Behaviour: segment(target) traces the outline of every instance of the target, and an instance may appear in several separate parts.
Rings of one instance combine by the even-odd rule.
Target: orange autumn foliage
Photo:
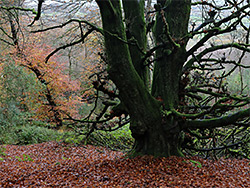
[[[34,74],[37,78],[37,82],[40,82],[39,88],[31,93],[24,93],[25,97],[26,96],[22,103],[27,105],[30,111],[34,111],[34,118],[42,120],[50,120],[54,121],[55,117],[55,112],[59,113],[59,118],[62,120],[68,114],[73,117],[77,117],[78,113],[77,109],[81,102],[81,98],[76,95],[80,89],[80,82],[71,78],[67,73],[67,67],[65,62],[59,62],[56,57],[51,58],[51,59],[46,65],[45,60],[47,55],[51,50],[50,46],[42,45],[37,45],[33,44],[24,49],[21,53],[17,51],[15,54],[15,61],[18,65],[23,66],[27,68],[27,73]]]

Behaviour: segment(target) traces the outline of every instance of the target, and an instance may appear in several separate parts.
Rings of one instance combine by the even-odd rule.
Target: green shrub
[[[113,150],[130,151],[133,146],[134,140],[131,135],[131,132],[128,125],[125,126],[117,130],[112,132],[100,131],[96,131],[93,133],[91,135],[87,141],[88,144],[92,144],[93,145],[106,147],[111,149]]]
[[[132,146],[133,146],[134,140],[131,135],[131,131],[129,129],[129,125],[127,125],[115,131],[111,132],[101,131],[102,130],[94,131],[86,140],[86,136],[89,132],[85,129],[81,129],[81,131],[77,130],[80,132],[69,131],[63,132],[63,134],[57,138],[57,141],[63,142],[69,144],[77,145],[86,144],[105,147],[114,150],[124,151],[128,151],[131,150]]]
[[[59,135],[61,134],[56,131],[44,127],[32,126],[21,126],[23,127],[19,127],[15,130],[17,137],[17,144],[22,145],[29,144],[33,144],[40,143],[53,140],[56,140]]]
[[[63,132],[60,136],[57,137],[57,141],[59,142],[63,142],[69,144],[78,145],[82,144],[83,138],[84,140],[84,135],[80,135],[73,131],[67,131]]]
[[[62,134],[58,132],[44,127],[32,126],[26,125],[28,126],[1,126],[0,129],[0,144],[16,144],[20,145],[33,144],[49,141],[55,140]]]

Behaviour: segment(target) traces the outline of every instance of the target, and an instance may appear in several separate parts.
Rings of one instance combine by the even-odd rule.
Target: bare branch
[[[33,21],[32,20],[32,24],[31,22],[28,26],[32,26],[35,22],[35,21],[39,20],[39,19],[41,15],[42,3],[43,5],[44,0],[38,0],[38,4],[37,13]]]
[[[243,110],[242,110],[235,113],[224,116],[217,118],[206,119],[196,120],[187,120],[182,127],[184,129],[191,128],[189,129],[204,128],[210,128],[223,127],[234,123],[238,121],[247,117],[249,117],[250,113],[250,108],[247,109]]]
[[[183,69],[183,73],[184,72],[192,66],[194,62],[198,61],[196,60],[200,61],[202,57],[209,53],[219,50],[229,48],[235,48],[243,51],[250,52],[250,45],[248,44],[231,43],[227,43],[229,44],[224,44],[216,46],[211,47],[206,49],[201,52],[196,56],[195,57],[195,58],[190,59],[185,65]]]
[[[18,10],[22,11],[31,12],[36,15],[38,13],[33,9],[32,9],[20,7],[13,6],[11,7],[0,6],[0,9],[7,10],[7,11],[14,10]]]
[[[32,33],[36,33],[43,32],[55,29],[62,28],[66,26],[71,23],[75,22],[79,24],[83,23],[89,26],[95,30],[96,31],[101,33],[102,34],[103,34],[103,30],[97,26],[85,20],[73,19],[71,19],[66,22],[59,25],[54,26],[43,29],[32,31],[30,32]]]

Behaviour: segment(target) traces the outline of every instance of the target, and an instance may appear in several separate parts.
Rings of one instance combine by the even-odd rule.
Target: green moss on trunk
[[[97,1],[101,11],[103,26],[104,31],[105,29],[105,44],[108,60],[109,69],[108,71],[111,78],[119,89],[119,95],[121,100],[124,104],[131,118],[131,126],[135,128],[133,130],[143,134],[147,129],[147,125],[151,125],[160,119],[160,110],[158,102],[154,99],[148,91],[139,75],[133,66],[131,57],[128,45],[124,41],[126,37],[124,25],[122,19],[121,7],[120,6],[119,1],[114,1],[111,5],[109,1]],[[109,7],[112,7],[111,11],[110,11]],[[109,21],[112,19],[112,22]]]
[[[154,33],[156,44],[161,44],[164,40],[165,47],[156,51],[156,57],[157,61],[155,63],[153,79],[152,94],[156,97],[160,97],[163,99],[166,109],[169,109],[178,105],[179,95],[179,83],[181,75],[182,67],[186,60],[186,45],[187,41],[183,41],[182,39],[188,32],[188,24],[190,12],[190,8],[191,4],[190,0],[185,0],[181,1],[162,1],[161,7],[166,7],[164,11],[160,11],[157,13],[156,22],[154,28]]]
[[[172,117],[163,117],[161,110],[163,106],[150,94],[144,83],[144,71],[140,66],[139,61],[142,57],[138,50],[134,52],[135,48],[127,45],[127,38],[126,31],[124,26],[120,2],[119,0],[110,1],[106,0],[96,0],[99,6],[101,14],[105,41],[105,45],[109,68],[108,72],[111,78],[119,90],[119,96],[126,109],[130,116],[130,127],[132,134],[136,142],[134,150],[134,155],[139,155],[169,156],[174,155],[181,156],[180,145],[180,127],[177,121]],[[180,72],[180,68],[184,62],[184,58],[180,57],[185,53],[185,45],[170,55],[166,56],[166,52],[172,49],[168,44],[165,49],[156,51],[158,57],[162,56],[163,58],[156,62],[154,82],[153,93],[155,96],[160,95],[163,97],[165,106],[175,106],[178,102],[178,92]],[[128,28],[133,36],[137,39],[139,46],[145,48],[145,36],[143,36],[145,32],[145,26],[142,19],[141,22],[142,26],[135,24]],[[133,21],[133,16],[138,16],[143,19],[142,8],[140,4],[132,10],[131,6],[138,1],[134,1],[130,5],[127,1],[124,5],[126,16],[130,21]],[[156,29],[156,35],[164,35],[164,26],[158,14]],[[180,3],[184,13],[179,19],[182,19],[189,14],[186,9],[190,3],[185,2],[184,5]],[[176,13],[175,12],[173,17],[167,19],[178,19]],[[177,36],[179,37],[187,31],[180,32]],[[176,6],[175,0],[169,8]],[[168,24],[172,27],[172,23]],[[133,11],[140,11],[137,13]]]
[[[130,43],[129,48],[130,53],[133,64],[137,72],[140,76],[144,82],[146,86],[150,86],[149,79],[149,71],[147,66],[145,66],[145,62],[142,62],[143,57],[146,50],[147,45],[146,24],[144,16],[144,10],[145,2],[144,0],[140,0],[138,1],[123,1],[123,7],[125,15],[126,33],[127,38]]]

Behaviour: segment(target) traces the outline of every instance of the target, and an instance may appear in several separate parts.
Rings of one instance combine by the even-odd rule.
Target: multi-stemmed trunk
[[[166,116],[162,111],[171,109],[178,105],[179,81],[181,74],[181,68],[185,60],[185,46],[186,42],[180,40],[186,35],[190,8],[190,0],[176,1],[161,1],[161,6],[157,14],[156,22],[154,30],[156,45],[164,44],[164,47],[156,51],[156,56],[157,60],[155,63],[152,89],[148,88],[149,76],[147,68],[142,60],[146,49],[146,26],[144,16],[144,0],[136,1],[123,1],[123,6],[125,15],[124,19],[119,0],[96,0],[101,12],[105,41],[105,45],[109,68],[108,69],[110,77],[116,85],[119,90],[119,96],[126,109],[130,116],[130,127],[132,134],[136,142],[134,150],[135,154],[161,156],[182,155],[180,148],[180,126],[177,120],[171,115]],[[177,30],[171,29],[174,24],[180,25]],[[173,7],[178,7],[178,11],[172,11]],[[125,21],[126,28],[124,25],[123,18]],[[176,41],[169,41],[172,39]],[[163,101],[159,100],[160,97]]]

